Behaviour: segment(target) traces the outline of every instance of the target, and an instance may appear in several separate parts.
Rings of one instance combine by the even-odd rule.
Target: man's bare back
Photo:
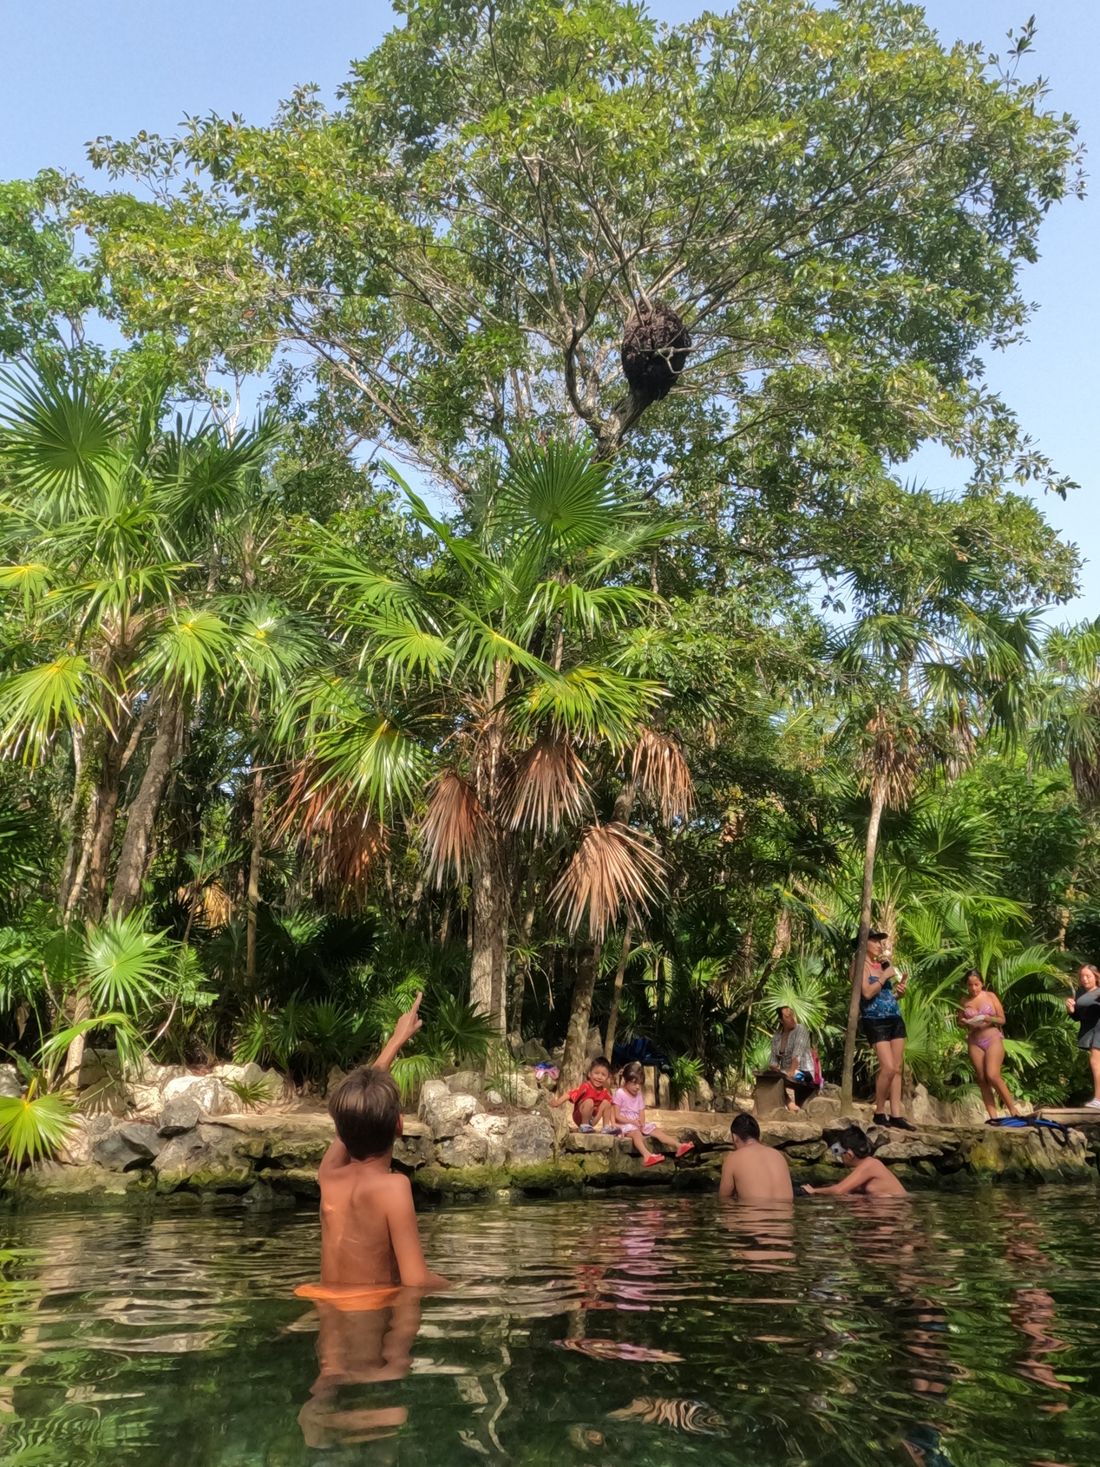
[[[781,1151],[751,1139],[727,1154],[724,1160],[719,1190],[719,1200],[735,1199],[750,1202],[791,1201],[793,1197],[793,1189],[788,1165]]]

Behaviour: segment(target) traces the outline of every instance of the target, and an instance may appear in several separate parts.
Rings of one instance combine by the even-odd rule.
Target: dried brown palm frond
[[[345,796],[340,789],[315,763],[305,762],[295,767],[289,778],[275,826],[276,836],[295,835],[300,849],[309,848],[318,885],[333,892],[340,907],[353,909],[364,895],[378,858],[388,845],[385,829],[367,806]]]
[[[559,830],[564,820],[579,818],[589,803],[586,767],[569,740],[547,736],[540,739],[518,759],[507,785],[506,796],[510,804],[508,823],[511,829],[528,828],[540,834]]]
[[[177,887],[177,900],[187,909],[193,919],[200,921],[206,928],[213,930],[225,926],[232,920],[233,910],[232,898],[221,883],[214,881],[202,886],[190,885]]]
[[[463,777],[453,770],[444,770],[435,778],[429,795],[427,811],[421,824],[421,833],[427,854],[427,871],[429,878],[440,884],[444,873],[450,870],[460,882],[475,857],[485,832],[487,817],[473,788]]]
[[[633,751],[632,776],[643,792],[656,803],[666,824],[678,817],[686,816],[694,806],[695,800],[692,776],[678,741],[669,735],[651,728],[643,730]]]
[[[621,822],[613,821],[606,824],[595,823],[586,830],[566,868],[551,891],[551,903],[556,913],[575,932],[586,918],[593,937],[600,938],[622,911],[636,919],[665,888],[665,865],[649,837]]]
[[[859,773],[868,787],[878,785],[884,792],[886,805],[895,809],[902,808],[908,803],[921,770],[926,761],[926,751],[917,730],[911,726],[891,719],[880,708],[869,720],[865,729],[867,741],[859,759]]]

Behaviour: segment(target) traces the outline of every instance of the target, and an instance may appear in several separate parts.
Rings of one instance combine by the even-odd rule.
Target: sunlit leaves
[[[54,735],[61,729],[72,729],[82,726],[90,714],[99,711],[109,719],[111,712],[103,682],[86,657],[70,654],[58,656],[49,662],[12,675],[0,682],[0,747],[7,756],[21,757],[25,762],[35,763],[40,760]]]
[[[71,1105],[63,1097],[48,1094],[28,1095],[21,1097],[0,1097],[0,1152],[11,1169],[16,1170],[52,1156],[60,1149],[74,1128],[75,1122]]]
[[[120,403],[91,375],[70,379],[51,367],[41,367],[36,377],[10,374],[1,380],[4,388],[0,397],[0,459],[25,491],[43,498],[58,516],[90,511],[103,475],[115,472],[122,453],[123,420]]]
[[[162,933],[146,930],[146,913],[138,911],[122,916],[111,916],[87,929],[80,959],[81,981],[96,1012],[117,1010],[133,1017],[147,1014],[161,998],[170,978],[174,946]]]

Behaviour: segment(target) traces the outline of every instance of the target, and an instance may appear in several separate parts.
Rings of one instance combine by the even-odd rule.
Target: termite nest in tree
[[[624,333],[621,354],[623,372],[632,390],[655,401],[667,396],[683,371],[692,345],[691,338],[680,316],[669,306],[660,302],[639,305],[628,321]]]

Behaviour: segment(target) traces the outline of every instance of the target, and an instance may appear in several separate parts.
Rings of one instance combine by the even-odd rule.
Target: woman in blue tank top
[[[885,955],[886,933],[876,931],[869,934],[866,959],[861,977],[860,1014],[864,1036],[875,1050],[878,1063],[875,1085],[874,1123],[909,1130],[917,1129],[904,1115],[902,1100],[902,1079],[906,1031],[898,1000],[905,990],[906,977],[897,973]]]

